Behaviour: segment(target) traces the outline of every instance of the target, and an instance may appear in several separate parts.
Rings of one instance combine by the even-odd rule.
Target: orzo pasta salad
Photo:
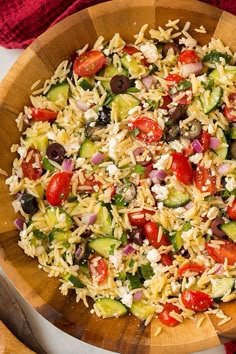
[[[19,154],[14,161],[12,175],[7,180],[11,194],[17,195],[13,206],[22,216],[16,219],[20,239],[19,244],[27,255],[38,259],[39,265],[51,277],[59,277],[61,294],[67,295],[69,289],[74,289],[77,301],[81,300],[88,306],[87,298],[95,300],[91,311],[104,318],[132,314],[147,324],[156,316],[164,325],[174,326],[188,318],[193,318],[196,312],[213,313],[224,323],[230,319],[220,309],[219,302],[235,301],[236,223],[236,55],[219,40],[214,39],[202,48],[188,32],[189,22],[180,30],[177,20],[168,22],[164,28],[151,29],[144,25],[131,43],[126,43],[117,32],[109,42],[99,37],[93,47],[79,49],[73,59],[62,62],[51,78],[42,84],[38,81],[32,88],[31,104],[16,119],[21,134],[20,143],[12,146],[12,151]],[[195,31],[206,32],[202,26]]]

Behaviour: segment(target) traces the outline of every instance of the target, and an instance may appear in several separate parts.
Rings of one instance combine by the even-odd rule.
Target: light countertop
[[[14,293],[22,309],[25,314],[32,329],[36,335],[38,341],[47,353],[48,354],[74,354],[78,353],[85,354],[115,354],[109,351],[103,350],[87,344],[63,332],[51,324],[33,309],[10,283],[8,282]],[[0,82],[21,53],[23,50],[15,49],[7,50],[7,49],[0,47]],[[223,345],[201,352],[201,354],[226,354]],[[0,273],[3,277],[5,276],[3,271],[0,266]],[[200,354],[199,352],[194,354]]]

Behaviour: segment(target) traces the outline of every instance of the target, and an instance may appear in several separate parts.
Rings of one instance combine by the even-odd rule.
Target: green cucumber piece
[[[100,226],[99,228],[101,232],[105,235],[110,236],[112,236],[113,232],[112,226],[112,222],[111,215],[108,210],[105,206],[100,206],[99,211],[98,209],[97,217],[95,223],[95,224]]]
[[[59,224],[63,223],[65,226],[65,228],[70,228],[74,223],[72,218],[62,209],[58,207],[48,207],[46,210],[46,214],[48,219],[48,223],[51,228],[55,227]]]
[[[228,290],[232,290],[233,286],[234,286],[235,278],[229,278],[223,277],[225,278],[219,278],[211,279],[212,287],[212,297],[215,299],[219,299],[219,300],[225,295]]]
[[[80,280],[80,279],[75,276],[71,274],[67,274],[67,275],[63,277],[63,279],[72,283],[74,287],[81,288],[85,287],[84,286],[84,285]]]
[[[99,255],[105,258],[108,258],[110,254],[113,254],[114,250],[118,248],[121,244],[121,241],[117,239],[110,237],[98,237],[98,238],[91,240],[88,244],[89,248],[93,250]]]
[[[220,62],[222,57],[224,59],[226,64],[229,64],[232,58],[232,56],[228,54],[222,53],[216,50],[211,50],[211,52],[207,54],[203,57],[203,62]]]
[[[180,250],[183,245],[183,240],[181,235],[182,233],[182,231],[178,230],[176,231],[175,231],[173,235],[170,236],[170,240],[174,248],[174,249],[176,252]]]
[[[64,97],[67,100],[69,96],[69,84],[66,82],[61,82],[63,83],[58,83],[54,85],[52,85],[50,89],[47,93],[46,95],[47,99],[53,102],[56,102],[60,97]]]
[[[236,139],[236,127],[232,127],[230,131],[230,138],[234,140]]]
[[[147,70],[143,65],[138,63],[136,59],[131,55],[127,54],[124,54],[121,58],[121,62],[123,66],[127,69],[129,73],[133,78],[137,78],[139,77],[147,74]]]
[[[86,79],[83,79],[83,80],[79,82],[79,85],[83,90],[87,91],[87,90],[91,91],[93,88],[92,84]]]
[[[68,241],[72,234],[70,231],[65,231],[61,229],[54,228],[49,234],[49,241],[50,243],[55,240],[59,242],[64,242]]]
[[[223,77],[232,81],[235,81],[236,77],[236,66],[227,66],[227,68],[224,68],[224,75]],[[212,79],[216,82],[218,82],[220,81],[222,76],[221,76],[220,72],[216,69],[212,70],[208,76],[208,77]]]
[[[232,221],[225,223],[221,225],[221,228],[225,233],[232,241],[236,243],[236,221]]]
[[[45,135],[37,135],[39,136],[32,137],[28,137],[25,139],[26,145],[27,146],[33,147],[40,151],[44,156],[46,153],[46,152],[48,145],[48,137]]]
[[[181,207],[187,204],[191,200],[188,194],[182,192],[174,189],[170,189],[169,192],[167,199],[166,198],[163,202],[166,207],[173,208]]]
[[[123,315],[127,314],[127,310],[126,306],[121,303],[120,301],[113,299],[108,298],[104,298],[96,301],[94,305],[96,312],[97,312],[104,318],[115,317],[119,317]]]
[[[155,309],[150,305],[146,303],[143,301],[133,301],[132,305],[130,309],[130,312],[141,321],[145,321],[147,318],[155,313]]]
[[[228,152],[228,146],[226,137],[222,129],[220,128],[218,128],[216,132],[216,136],[220,141],[220,145],[223,144],[227,144],[227,146],[222,146],[224,147],[219,146],[218,148],[214,150],[215,153],[223,159],[225,160],[227,158]]]
[[[128,115],[129,110],[139,105],[141,101],[134,96],[130,94],[126,93],[123,94],[121,94],[115,95],[110,105],[112,109],[116,109],[117,111],[118,119],[121,120],[126,119]]]
[[[79,264],[79,274],[81,274],[87,277],[88,278],[90,278],[90,274],[89,270],[88,265],[87,263],[81,263],[83,264]]]
[[[220,102],[223,92],[222,88],[220,87],[214,87],[207,99],[206,96],[204,94],[200,95],[200,99],[204,113],[207,114],[208,114],[217,108]]]
[[[88,158],[90,159],[97,151],[97,149],[95,143],[88,139],[87,139],[81,144],[79,152],[79,156],[83,158]]]

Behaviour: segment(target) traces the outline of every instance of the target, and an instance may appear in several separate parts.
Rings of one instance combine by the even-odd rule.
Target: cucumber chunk
[[[27,147],[33,147],[40,151],[44,156],[46,153],[46,152],[48,145],[48,139],[47,135],[37,135],[39,136],[31,137],[27,137],[25,141]]]
[[[221,87],[216,87],[210,92],[209,96],[203,94],[200,96],[200,100],[202,105],[203,110],[205,114],[209,114],[211,112],[216,109],[221,99],[223,91]]]
[[[134,301],[130,309],[130,312],[141,321],[145,321],[147,318],[155,313],[155,309],[150,305],[146,303],[143,301]]]
[[[221,228],[225,233],[232,241],[236,243],[236,221],[232,221],[225,223],[221,225]]]
[[[95,143],[88,139],[86,139],[81,145],[79,152],[79,156],[83,158],[88,158],[90,159],[97,151],[97,149]]]
[[[61,82],[63,83],[58,83],[52,86],[49,91],[48,91],[46,96],[50,101],[55,102],[62,97],[63,97],[67,100],[69,96],[69,84],[66,82]]]
[[[98,237],[100,238],[93,239],[93,240],[89,242],[88,246],[92,249],[98,254],[105,258],[108,258],[110,254],[113,254],[114,250],[118,248],[121,244],[121,241],[117,239],[109,237]]]
[[[123,93],[125,94],[119,94],[115,96],[114,97],[110,105],[112,109],[113,109],[117,111],[118,119],[121,120],[126,119],[128,115],[129,110],[139,105],[140,103],[139,99],[132,95],[127,93]]]
[[[173,235],[170,236],[170,240],[174,248],[174,249],[176,252],[180,250],[183,245],[183,240],[181,234],[183,233],[179,230],[175,231]]]
[[[191,200],[188,194],[182,192],[174,189],[170,189],[169,192],[167,199],[163,200],[165,201],[163,202],[166,207],[173,208],[181,207],[187,204]]]
[[[216,132],[216,136],[220,141],[220,146],[216,149],[214,150],[217,155],[221,157],[221,158],[225,160],[227,158],[228,152],[228,146],[226,137],[222,129],[220,128],[218,128]],[[221,146],[222,144],[227,145],[225,146]]]
[[[236,278],[229,278],[223,277],[225,278],[211,279],[212,287],[212,297],[215,299],[220,299],[225,295],[227,291],[232,289],[234,285],[235,279]]]
[[[71,274],[67,274],[67,275],[63,277],[63,279],[72,283],[74,287],[81,288],[85,287],[84,286],[84,285],[80,280],[80,279],[75,276]]]
[[[63,231],[65,230],[54,228],[49,234],[49,241],[50,243],[55,240],[59,242],[67,242],[70,237],[71,237],[72,233],[69,231]]]
[[[216,69],[212,70],[208,77],[212,79],[216,82],[221,82],[221,78],[225,83],[225,79],[235,81],[236,79],[236,66],[229,66],[229,65],[225,68],[224,69],[224,73],[223,77],[222,77],[220,72]]]
[[[104,298],[96,301],[94,305],[96,312],[102,316],[104,318],[115,317],[119,317],[123,315],[127,314],[127,308],[119,301],[114,299]]]
[[[72,218],[62,209],[58,207],[48,207],[46,210],[47,221],[50,228],[51,227],[55,227],[58,225],[63,225],[65,229],[66,229],[70,228],[73,224],[74,223]]]
[[[134,78],[136,78],[147,74],[147,70],[143,65],[138,63],[136,59],[131,55],[127,54],[124,54],[121,58],[121,62],[123,66],[127,69],[130,75]]]
[[[128,76],[127,70],[123,69],[124,68],[119,69],[117,68],[112,64],[111,64],[105,68],[102,76],[108,80],[101,80],[102,85],[106,91],[111,91],[110,82],[111,78],[116,75],[121,75]]]
[[[105,206],[100,206],[100,207],[98,211],[96,221],[96,225],[99,225],[99,228],[101,232],[105,235],[110,236],[112,236],[113,232],[112,227],[112,222],[111,215],[108,210]]]
[[[236,127],[232,127],[230,131],[230,138],[234,140],[236,139]]]

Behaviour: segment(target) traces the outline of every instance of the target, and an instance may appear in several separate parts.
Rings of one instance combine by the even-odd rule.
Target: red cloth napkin
[[[87,7],[107,0],[1,0],[0,9],[0,45],[7,48],[24,48],[31,43],[33,39],[39,35],[52,25],[69,15]],[[201,0],[230,12],[236,15],[236,0]]]

